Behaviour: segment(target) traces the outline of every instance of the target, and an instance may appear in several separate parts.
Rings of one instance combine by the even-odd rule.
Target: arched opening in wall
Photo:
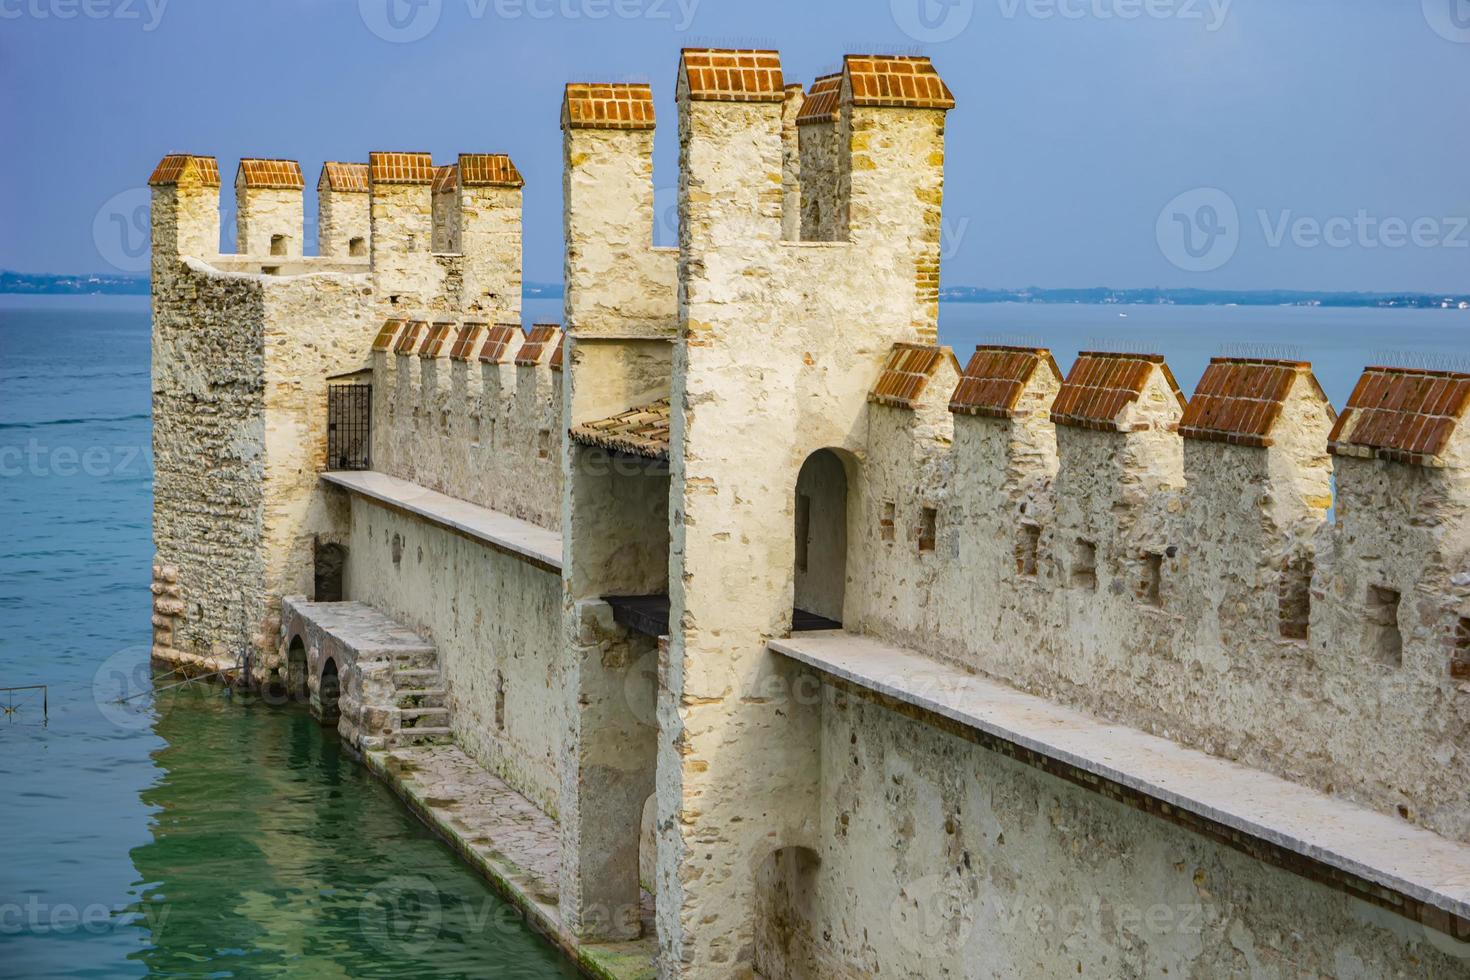
[[[774,851],[757,870],[754,916],[754,965],[756,974],[764,980],[800,980],[819,975],[814,958],[811,929],[817,918],[815,906],[816,876],[820,862],[818,855],[808,847],[790,846]]]
[[[336,725],[339,715],[340,680],[337,666],[334,659],[329,658],[323,666],[318,685],[315,707],[318,719],[325,725]]]
[[[802,466],[797,480],[795,502],[795,548],[794,629],[837,628],[842,621],[846,577],[848,480],[843,458],[834,450],[825,449],[812,453]]]
[[[285,235],[277,234],[271,236],[270,243],[270,254],[273,256],[285,256],[287,253],[287,238]]]
[[[656,895],[657,851],[657,799],[656,794],[649,794],[643,805],[639,843],[639,878],[642,891],[648,896]],[[649,899],[645,897],[645,905],[649,904]]]
[[[294,636],[291,641],[287,652],[286,677],[287,693],[290,698],[304,702],[309,698],[308,683],[308,662],[307,653],[303,642],[299,636]]]
[[[318,602],[344,602],[344,579],[347,551],[342,545],[321,541],[318,537],[314,544],[314,600]]]
[[[368,254],[366,238],[361,237],[354,237],[349,240],[348,247],[349,256],[354,257],[364,257]]]

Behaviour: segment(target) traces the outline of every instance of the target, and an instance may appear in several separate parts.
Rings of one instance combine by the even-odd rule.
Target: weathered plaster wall
[[[822,714],[821,838],[812,860],[789,855],[779,876],[767,866],[762,908],[786,910],[790,928],[769,930],[787,946],[766,943],[760,955],[798,964],[790,976],[947,978],[1140,977],[1463,977],[1467,968],[1449,941],[1407,920],[1285,871],[1264,866],[1242,853],[825,685],[819,698],[795,708]]]
[[[457,744],[548,813],[557,814],[559,786],[557,765],[566,724],[563,712],[559,576],[429,523],[354,497],[348,564],[351,599],[369,604],[433,642],[439,654]]]

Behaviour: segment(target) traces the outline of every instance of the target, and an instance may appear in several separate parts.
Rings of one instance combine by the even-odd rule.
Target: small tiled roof
[[[567,342],[567,336],[564,331],[553,353],[549,363],[550,368],[555,371],[562,371],[564,366],[565,354]]]
[[[844,60],[845,72],[850,79],[852,105],[859,106],[952,109],[955,105],[954,96],[935,70],[929,57],[910,56],[847,55]]]
[[[247,158],[240,161],[236,184],[255,189],[276,189],[299,190],[304,188],[304,181],[299,162],[288,160]]]
[[[556,324],[538,324],[533,326],[525,342],[515,356],[514,363],[518,366],[535,366],[540,363],[548,348],[559,342],[560,329]]]
[[[1051,411],[1051,419],[1055,424],[1106,431],[1119,431],[1118,415],[1141,395],[1155,366],[1162,371],[1181,408],[1185,407],[1184,397],[1162,355],[1102,352],[1082,352],[1078,356],[1061,387]]]
[[[950,412],[1002,419],[1015,419],[1022,394],[1038,367],[1045,366],[1057,381],[1061,381],[1061,373],[1050,351],[1044,348],[992,345],[977,346],[953,393],[949,406]]]
[[[1217,357],[1212,359],[1188,403],[1180,423],[1180,434],[1186,438],[1266,449],[1272,444],[1271,432],[1298,377],[1306,376],[1323,402],[1327,401],[1307,362],[1283,360]]]
[[[427,330],[427,323],[423,321],[411,321],[400,335],[394,348],[395,355],[411,355],[417,352],[421,340]]]
[[[458,169],[456,165],[450,164],[435,167],[432,189],[435,194],[456,190],[458,186]]]
[[[609,418],[574,426],[570,431],[572,439],[583,444],[657,460],[669,460],[671,401],[665,398],[644,406],[634,408]]]
[[[838,118],[842,73],[835,73],[819,77],[812,83],[796,119],[798,125],[832,122]]]
[[[373,343],[372,350],[376,352],[386,352],[392,348],[394,339],[407,320],[400,318],[393,318],[385,321]]]
[[[951,349],[943,346],[895,343],[884,367],[867,399],[872,402],[898,408],[913,409],[935,371],[947,358],[958,374],[960,367]]]
[[[1329,451],[1337,455],[1361,456],[1417,465],[1442,465],[1441,456],[1470,404],[1470,374],[1394,367],[1368,367],[1360,379],[1329,438]]]
[[[217,162],[214,157],[183,154],[171,154],[164,157],[157,166],[148,181],[149,186],[159,186],[194,183],[204,186],[220,186],[220,179]]]
[[[646,130],[655,128],[654,104],[650,85],[645,84],[612,83],[569,83],[565,90],[563,112],[563,126],[568,128]]]
[[[457,336],[450,353],[450,359],[458,361],[467,361],[471,359],[479,334],[485,327],[484,323],[472,322],[467,322],[459,328]]]
[[[455,326],[453,322],[440,321],[434,323],[420,352],[420,356],[426,358],[437,358],[441,356],[449,337]]]
[[[689,98],[694,101],[763,102],[781,103],[784,99],[784,83],[779,53],[773,50],[743,50],[685,49],[682,54],[682,69],[688,81]]]
[[[504,363],[506,354],[512,341],[522,332],[518,324],[499,323],[490,327],[480,354],[480,361],[488,363]]]
[[[457,169],[462,185],[468,187],[485,186],[523,187],[525,181],[507,154],[460,154]]]
[[[432,184],[434,179],[434,168],[430,154],[405,152],[375,152],[370,153],[369,169],[371,183],[394,184]]]
[[[318,185],[319,190],[324,187],[338,193],[369,193],[369,165],[364,163],[329,162],[324,163]]]

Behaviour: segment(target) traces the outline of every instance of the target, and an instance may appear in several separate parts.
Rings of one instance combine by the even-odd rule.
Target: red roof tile
[[[648,405],[634,408],[609,418],[573,426],[570,431],[572,439],[580,443],[657,460],[669,460],[671,401],[665,398]]]
[[[372,350],[376,352],[386,352],[392,348],[394,339],[407,321],[400,318],[393,318],[386,321],[380,330],[372,346]]]
[[[1443,465],[1441,456],[1470,404],[1470,374],[1391,367],[1371,367],[1365,370],[1329,437],[1329,451],[1334,454],[1370,457],[1416,465]]]
[[[833,122],[839,117],[839,100],[842,78],[841,72],[816,78],[803,103],[796,120],[798,125]]]
[[[1057,381],[1061,381],[1061,373],[1049,349],[991,345],[977,347],[951,397],[949,408],[954,413],[1005,419],[1015,418],[1022,393],[1039,366],[1045,366]]]
[[[850,80],[852,105],[863,106],[951,109],[956,105],[953,96],[927,57],[847,55],[844,60],[844,71]]]
[[[538,324],[533,326],[525,342],[515,356],[514,363],[518,366],[535,366],[540,363],[548,348],[553,346],[559,342],[561,332],[556,324]]]
[[[420,356],[424,358],[437,358],[441,356],[451,333],[455,327],[455,323],[441,321],[434,323],[423,346],[419,352]]]
[[[249,158],[241,160],[237,174],[237,185],[255,189],[276,189],[299,190],[304,188],[304,180],[299,164],[295,161],[271,159],[258,159]]]
[[[485,342],[480,353],[479,357],[482,362],[499,364],[504,362],[505,355],[511,343],[522,330],[517,324],[495,324],[488,329]]]
[[[459,328],[458,334],[450,352],[450,359],[458,361],[469,361],[473,355],[481,335],[485,329],[485,323],[467,322]]]
[[[893,345],[886,363],[867,400],[897,408],[913,409],[934,373],[947,358],[958,374],[959,365],[950,348],[941,346],[898,343]]]
[[[521,187],[525,181],[507,154],[460,154],[457,170],[462,185],[467,187],[488,186]]]
[[[650,85],[643,84],[608,83],[569,83],[565,90],[563,108],[563,126],[567,128],[649,130],[655,127],[654,105]]]
[[[432,190],[436,194],[457,190],[459,182],[457,165],[452,165],[435,166]]]
[[[563,371],[567,341],[567,336],[564,331],[553,353],[549,363],[550,368],[555,371]]]
[[[194,184],[217,187],[221,184],[217,162],[214,157],[198,156],[186,154],[170,154],[162,159],[148,180],[149,186],[159,186],[183,184]]]
[[[1185,408],[1185,400],[1162,355],[1101,352],[1081,352],[1062,385],[1051,411],[1051,419],[1055,424],[1106,431],[1125,431],[1118,420],[1123,411],[1142,394],[1155,367],[1162,371],[1181,408]]]
[[[364,163],[325,162],[317,185],[319,190],[324,187],[338,193],[369,193],[369,165]]]
[[[427,329],[427,324],[423,321],[411,321],[400,335],[394,347],[395,354],[408,356],[417,353],[421,341]]]
[[[1189,401],[1180,424],[1180,434],[1186,438],[1260,448],[1272,446],[1271,432],[1298,377],[1305,375],[1325,404],[1326,398],[1306,362],[1279,360],[1216,357],[1211,361]]]
[[[381,152],[371,152],[369,163],[369,173],[371,183],[394,184],[432,184],[434,180],[434,167],[429,153]]]
[[[784,99],[784,83],[779,53],[772,50],[742,50],[686,49],[682,53],[681,68],[688,81],[689,98],[694,101],[763,102],[781,103]]]

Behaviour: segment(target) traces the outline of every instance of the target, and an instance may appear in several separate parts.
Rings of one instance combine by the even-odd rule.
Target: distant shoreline
[[[1069,305],[1130,305],[1369,308],[1470,310],[1470,294],[1323,292],[1280,290],[1122,289],[1108,287],[997,289],[963,286],[940,289],[941,302],[986,304],[1007,303]],[[0,295],[88,295],[149,296],[149,277],[124,274],[46,275],[0,271]],[[561,283],[525,283],[522,297],[529,299],[556,299],[564,296]]]

